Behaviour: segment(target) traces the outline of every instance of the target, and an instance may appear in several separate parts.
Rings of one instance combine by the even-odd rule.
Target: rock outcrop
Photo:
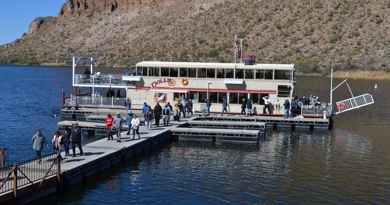
[[[244,39],[245,51],[256,53],[258,62],[269,63],[294,63],[299,65],[300,72],[327,72],[330,62],[334,60],[338,69],[349,69],[370,70],[374,69],[387,70],[390,66],[390,14],[390,0],[326,0],[274,0],[270,1],[262,0],[69,0],[64,3],[57,17],[41,18],[34,20],[28,32],[15,42],[0,47],[0,63],[68,63],[73,55],[94,56],[100,65],[112,66],[117,65],[127,66],[142,60],[232,61],[233,38],[235,34]]]

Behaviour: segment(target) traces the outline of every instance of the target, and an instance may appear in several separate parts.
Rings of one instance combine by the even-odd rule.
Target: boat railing
[[[126,86],[127,84],[128,83],[122,80],[122,75],[95,75],[75,74],[74,78],[75,82],[75,84],[79,84],[98,85],[109,85]]]
[[[64,107],[86,107],[90,106],[97,107],[95,106],[105,107],[109,106],[113,107],[120,106],[126,106],[127,102],[126,98],[111,97],[95,96],[79,96],[71,95],[71,96],[65,99],[65,102]]]

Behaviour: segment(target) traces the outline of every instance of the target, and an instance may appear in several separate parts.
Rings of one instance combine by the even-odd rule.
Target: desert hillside
[[[315,73],[327,73],[330,60],[335,59],[338,70],[386,70],[390,68],[390,0],[236,0],[67,0],[56,17],[44,17],[35,19],[26,33],[14,42],[0,47],[0,63],[53,64],[68,64],[72,55],[97,57],[99,65],[114,66],[128,66],[138,61],[145,60],[206,61],[216,61],[227,62],[232,61],[233,38],[235,34],[244,39],[245,51],[256,53],[258,62],[267,63],[296,63],[300,72]]]

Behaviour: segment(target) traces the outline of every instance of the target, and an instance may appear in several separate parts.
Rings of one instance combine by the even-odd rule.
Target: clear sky
[[[0,5],[0,45],[6,43],[11,42],[20,37],[23,33],[28,31],[28,28],[33,19],[37,17],[46,16],[57,16],[65,0],[1,0]]]

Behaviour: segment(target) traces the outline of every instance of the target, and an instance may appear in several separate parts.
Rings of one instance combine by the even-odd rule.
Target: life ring
[[[182,85],[184,86],[188,86],[189,82],[187,79],[182,79]]]

